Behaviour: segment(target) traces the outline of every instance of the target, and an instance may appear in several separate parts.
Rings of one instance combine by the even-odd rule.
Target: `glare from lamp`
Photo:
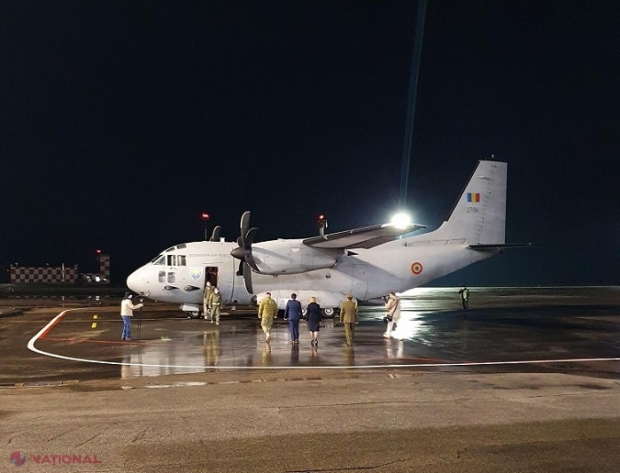
[[[398,228],[403,229],[410,225],[412,221],[410,216],[404,213],[398,213],[391,219],[391,223],[394,227]]]

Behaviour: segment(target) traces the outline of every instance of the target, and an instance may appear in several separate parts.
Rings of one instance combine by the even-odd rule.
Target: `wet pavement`
[[[132,342],[120,341],[122,326],[116,305],[81,307],[43,307],[0,318],[0,355],[4,363],[0,374],[0,385],[129,378],[233,370],[330,370],[391,369],[451,372],[553,372],[585,374],[598,377],[620,378],[620,287],[580,287],[576,288],[471,288],[470,309],[467,313],[460,310],[457,288],[416,289],[403,296],[401,321],[391,339],[384,339],[383,309],[379,306],[360,307],[360,324],[356,327],[354,347],[345,346],[343,327],[332,319],[324,319],[318,349],[311,349],[309,334],[302,321],[300,345],[291,345],[286,322],[279,319],[274,326],[271,344],[266,344],[255,310],[226,311],[220,326],[201,320],[189,320],[175,307],[151,302],[134,318]],[[29,340],[34,351],[27,349]]]
[[[492,473],[500,471],[581,472],[615,472],[620,451],[620,289],[615,287],[542,289],[472,288],[469,314],[461,313],[456,289],[419,289],[403,298],[403,319],[396,335],[403,340],[384,340],[381,307],[363,307],[353,350],[345,347],[343,327],[328,320],[321,330],[320,347],[312,352],[307,331],[302,331],[300,348],[290,347],[286,325],[281,320],[276,324],[270,350],[266,347],[254,310],[229,312],[219,327],[203,321],[183,318],[177,308],[152,302],[134,322],[134,342],[120,342],[119,301],[90,304],[65,303],[63,308],[43,301],[14,308],[3,299],[0,311],[0,472],[13,468],[8,459],[19,458],[32,471],[109,472],[303,472],[375,472]]]

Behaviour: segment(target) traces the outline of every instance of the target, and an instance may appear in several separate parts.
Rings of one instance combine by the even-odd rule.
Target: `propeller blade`
[[[256,234],[258,230],[258,228],[254,227],[250,229],[249,230],[245,237],[245,243],[244,247],[248,250],[250,250]]]
[[[260,273],[260,271],[255,261],[251,252],[245,254],[245,262],[249,267],[255,271],[255,272]]]
[[[237,271],[236,274],[238,276],[242,276],[243,274],[243,264],[244,264],[243,260],[240,260],[239,266]]]
[[[211,237],[209,241],[214,242],[218,242],[220,239],[221,225],[220,227],[219,225],[215,227],[212,233]]]
[[[253,288],[252,282],[252,278],[251,274],[252,272],[248,264],[243,263],[243,268],[244,284],[246,289],[248,293],[252,294],[254,293]]]
[[[246,246],[245,242],[245,238],[249,230],[250,211],[245,211],[242,215],[240,222],[240,236],[242,244],[239,245],[244,247]]]

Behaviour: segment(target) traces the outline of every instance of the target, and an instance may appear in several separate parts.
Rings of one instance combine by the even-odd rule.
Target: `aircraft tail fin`
[[[469,245],[501,245],[505,243],[506,198],[507,184],[507,163],[503,162],[482,160],[478,165],[449,217],[437,231],[433,232],[433,239],[465,239]]]

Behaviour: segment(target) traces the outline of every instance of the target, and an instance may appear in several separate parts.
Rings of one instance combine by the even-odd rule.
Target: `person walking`
[[[210,296],[209,300],[209,304],[211,315],[211,323],[216,322],[216,326],[220,324],[220,317],[221,295],[219,290],[216,286]]]
[[[343,302],[340,308],[340,322],[344,324],[346,341],[347,346],[352,346],[354,335],[354,328],[358,321],[358,309],[357,304],[352,300],[353,296],[347,293],[345,302]]]
[[[213,292],[214,288],[209,280],[208,282],[207,280],[203,294],[203,316],[204,320],[210,320],[211,318],[209,300]]]
[[[322,318],[321,307],[316,301],[316,297],[311,297],[310,302],[307,307],[306,318],[309,330],[311,334],[311,344],[314,348],[318,348],[318,336],[320,328],[320,323]]]
[[[291,343],[295,344],[299,344],[299,324],[302,314],[302,308],[301,303],[297,299],[297,293],[291,293],[291,299],[287,303],[284,314],[284,319],[288,320],[291,337]]]
[[[271,293],[267,292],[265,297],[260,303],[258,311],[258,318],[261,319],[261,326],[264,332],[265,336],[265,342],[270,344],[271,334],[271,329],[273,324],[273,320],[277,318],[277,310],[278,310],[276,302],[271,298]]]
[[[388,299],[385,305],[387,312],[386,319],[387,317],[387,325],[386,332],[382,335],[386,338],[391,338],[392,330],[397,324],[400,319],[400,300],[394,292],[390,292]]]
[[[123,329],[122,333],[121,340],[131,341],[131,322],[133,315],[133,311],[141,308],[145,305],[141,302],[135,305],[132,302],[132,298],[133,296],[131,292],[126,292],[124,297],[121,303],[121,315],[123,322]]]
[[[466,286],[463,286],[459,291],[459,293],[464,311],[468,312],[468,307],[469,291]]]

